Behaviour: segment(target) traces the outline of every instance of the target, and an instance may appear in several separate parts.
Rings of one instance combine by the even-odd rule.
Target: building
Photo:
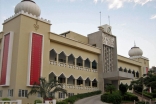
[[[61,34],[57,34],[50,32],[51,24],[49,20],[43,19],[39,17],[41,10],[34,1],[28,0],[22,0],[15,8],[15,14],[3,22],[3,30],[0,34],[0,50],[1,55],[0,68],[0,98],[8,97],[13,100],[18,99],[22,99],[23,104],[29,103],[33,103],[34,99],[39,99],[39,96],[35,95],[27,99],[25,96],[30,89],[34,82],[38,82],[39,77],[44,77],[48,80],[55,79],[62,83],[64,87],[68,91],[69,95],[88,92],[98,90],[104,91],[104,87],[106,83],[111,83],[117,87],[117,89],[120,82],[126,83],[130,83],[131,80],[141,76],[141,75],[145,73],[149,66],[149,60],[142,56],[142,52],[140,48],[135,46],[131,48],[129,52],[130,58],[125,57],[117,54],[117,40],[116,36],[112,34],[111,30],[111,26],[107,25],[100,26],[98,31],[90,34],[86,37],[82,35],[69,31],[65,32]],[[55,96],[57,99],[61,99],[65,97],[63,93],[56,93]]]

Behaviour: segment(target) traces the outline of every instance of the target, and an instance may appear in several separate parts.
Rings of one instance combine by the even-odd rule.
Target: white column
[[[17,104],[22,104],[22,100],[16,100],[17,102]]]
[[[58,76],[56,76],[56,81],[58,81]]]
[[[90,68],[92,71],[92,62],[90,62]]]
[[[92,89],[92,81],[90,81],[90,85]]]
[[[83,85],[85,88],[85,80],[83,80]]]
[[[67,87],[67,78],[65,78],[65,84]]]
[[[58,65],[58,59],[59,57],[58,56],[60,55],[56,54],[56,60]]]
[[[56,99],[53,99],[52,102],[52,104],[56,104]]]
[[[83,69],[85,66],[84,63],[85,65],[85,60],[83,60]]]
[[[77,79],[75,79],[75,86],[77,86]]]
[[[77,58],[75,58],[75,68],[77,65]]]
[[[68,56],[66,56],[66,65],[68,65]]]

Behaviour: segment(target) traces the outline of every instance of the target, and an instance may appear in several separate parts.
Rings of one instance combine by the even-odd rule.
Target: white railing
[[[85,86],[85,88],[83,89],[88,90],[92,90],[92,87],[90,86]]]
[[[75,69],[75,65],[71,64],[68,64],[68,68],[72,68]]]
[[[58,66],[65,67],[66,67],[66,63],[62,62],[58,62]]]
[[[77,84],[76,89],[84,89],[83,85],[78,85]]]
[[[92,69],[92,71],[96,73],[98,70],[96,69]]]
[[[67,84],[67,88],[74,89],[75,87],[75,85],[73,84]]]
[[[93,69],[86,67],[83,68],[83,66],[77,66],[79,65],[75,66],[74,64],[69,64],[67,65],[66,63],[62,62],[58,62],[58,65],[57,62],[58,61],[50,60],[50,64],[55,65],[57,65],[63,67],[67,67],[73,69],[81,70],[91,72],[97,73],[99,71],[97,69]]]
[[[79,70],[83,70],[83,66],[76,66],[75,69]]]
[[[57,65],[57,61],[51,60],[50,59],[50,64],[55,65]]]
[[[84,67],[84,70],[91,72],[91,69],[88,67]]]
[[[92,87],[92,90],[98,90],[98,87]]]
[[[22,104],[22,100],[16,100],[14,101],[0,101],[0,104]]]

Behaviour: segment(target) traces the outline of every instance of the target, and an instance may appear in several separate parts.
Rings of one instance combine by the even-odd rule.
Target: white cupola
[[[14,9],[15,14],[16,14],[22,11],[27,12],[30,14],[35,15],[38,17],[40,16],[41,12],[40,8],[39,7],[34,1],[30,0],[24,0],[22,1],[16,5],[15,10]]]
[[[134,42],[134,47],[132,47],[129,51],[129,56],[131,57],[142,56],[143,55],[143,51],[138,47],[137,48]]]

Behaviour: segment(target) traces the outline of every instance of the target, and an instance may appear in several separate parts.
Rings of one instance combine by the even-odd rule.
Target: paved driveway
[[[73,104],[109,104],[107,103],[103,103],[100,99],[101,95],[97,95],[95,96],[89,97],[79,100]]]

